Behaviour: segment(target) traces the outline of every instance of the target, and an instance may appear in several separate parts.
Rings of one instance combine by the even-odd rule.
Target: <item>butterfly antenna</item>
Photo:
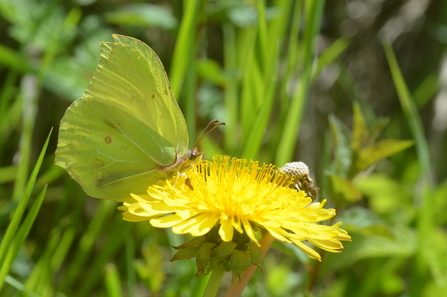
[[[197,139],[195,143],[195,147],[197,147],[199,142],[206,136],[209,134],[218,127],[221,126],[226,125],[226,123],[225,122],[221,122],[218,120],[211,120],[205,128],[200,134]]]

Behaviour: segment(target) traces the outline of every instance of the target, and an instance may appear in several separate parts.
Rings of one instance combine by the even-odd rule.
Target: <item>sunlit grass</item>
[[[208,279],[193,277],[197,269],[192,261],[169,262],[175,251],[170,247],[180,245],[188,238],[152,228],[147,223],[133,224],[123,221],[117,203],[87,197],[76,183],[62,170],[53,164],[58,124],[66,107],[85,90],[99,59],[99,41],[111,41],[111,33],[130,35],[147,42],[159,55],[166,66],[173,90],[187,121],[191,143],[212,118],[228,122],[198,144],[208,160],[216,153],[275,163],[278,167],[297,159],[301,148],[317,143],[323,146],[307,148],[322,153],[313,157],[311,173],[320,189],[320,198],[326,198],[338,211],[337,221],[343,221],[353,240],[340,255],[324,254],[322,263],[313,262],[297,249],[277,242],[263,263],[263,270],[256,273],[243,296],[426,296],[442,296],[447,282],[447,237],[445,233],[447,185],[444,171],[435,170],[431,163],[441,162],[433,156],[426,134],[432,123],[420,116],[421,109],[428,105],[437,89],[438,69],[434,69],[410,88],[391,45],[385,44],[384,49],[396,89],[395,100],[401,103],[388,122],[377,116],[371,104],[375,98],[357,96],[355,81],[341,57],[352,41],[345,37],[331,39],[324,47],[317,48],[325,15],[325,1],[307,1],[279,0],[267,5],[265,1],[235,1],[235,6],[218,1],[200,1],[168,2],[160,8],[178,21],[176,29],[166,29],[162,19],[145,19],[138,8],[127,14],[133,4],[104,6],[99,0],[94,7],[48,1],[0,1],[1,24],[9,29],[2,34],[0,49],[1,78],[0,102],[0,296],[201,296]],[[310,138],[320,140],[309,143],[300,139],[306,114],[316,112],[318,99],[313,91],[320,75],[334,65],[339,70],[334,83],[353,103],[345,107],[350,111],[315,120],[324,124],[324,130]],[[112,24],[106,22],[106,13],[115,12]],[[346,101],[334,98],[324,102],[335,104]],[[375,158],[371,168],[367,157]],[[224,279],[223,287],[228,286],[229,279]]]

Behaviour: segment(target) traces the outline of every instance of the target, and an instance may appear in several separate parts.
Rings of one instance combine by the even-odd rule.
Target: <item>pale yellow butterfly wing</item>
[[[181,168],[181,164],[189,155],[187,127],[183,116],[171,91],[165,71],[157,55],[144,43],[134,38],[113,34],[114,43],[100,43],[101,53],[100,61],[91,83],[83,97],[75,101],[68,109],[61,122],[56,157],[56,164],[66,169],[90,196],[119,201],[133,193],[139,194],[146,193],[147,187],[161,179],[173,174]]]

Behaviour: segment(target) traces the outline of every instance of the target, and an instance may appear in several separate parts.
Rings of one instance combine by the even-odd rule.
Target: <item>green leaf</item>
[[[385,118],[381,118],[379,119],[378,119],[373,123],[371,127],[369,127],[370,135],[368,140],[368,144],[371,144],[375,142],[379,137],[382,133],[385,128],[388,124],[389,123],[389,119]]]
[[[346,201],[351,202],[360,200],[362,197],[361,193],[351,181],[345,179],[340,176],[332,173],[329,177],[329,186],[331,198],[339,203],[345,203]]]
[[[2,265],[0,272],[0,289],[9,270],[9,265],[3,265],[5,259],[9,252],[9,248],[11,247],[15,240],[16,232],[18,228],[27,204],[31,194],[34,187],[35,182],[46,151],[51,134],[51,131],[47,137],[47,138],[35,165],[27,184],[19,201],[18,205],[10,223],[4,235],[0,244],[0,262]],[[22,234],[21,233],[20,229],[18,234]],[[23,226],[27,227],[26,226],[25,222]],[[26,224],[33,224],[30,222]]]
[[[361,109],[360,105],[356,102],[355,101],[353,108],[354,115],[353,118],[352,136],[351,143],[351,148],[353,152],[356,152],[362,148],[369,137],[369,132],[363,115]]]
[[[26,61],[26,59],[20,55],[20,53],[13,50],[1,44],[0,45],[0,65],[3,65],[15,70],[21,72],[21,73],[32,72],[31,68]]]
[[[17,166],[13,166],[15,165],[11,166],[0,167],[0,184],[1,184],[14,181],[16,173],[17,173]]]
[[[129,4],[124,6],[120,10],[106,14],[105,18],[108,23],[119,25],[128,25],[146,27],[155,27],[165,29],[167,30],[176,28],[177,24],[177,20],[169,10],[162,6],[143,3],[137,3],[135,4]]]
[[[358,157],[354,164],[353,168],[355,168],[354,175],[359,172],[364,170],[380,160],[390,156],[403,150],[413,145],[414,143],[413,141],[405,140],[399,140],[387,139],[385,140],[381,140],[367,147],[360,150]]]
[[[343,125],[335,116],[331,115],[329,118],[329,122],[332,134],[332,139],[334,148],[335,158],[334,162],[331,165],[330,172],[337,174],[341,176],[346,177],[349,171],[352,161],[352,152],[350,148],[349,142],[348,133]]]
[[[204,79],[213,83],[219,86],[224,86],[226,79],[227,78],[223,75],[223,71],[221,67],[216,61],[209,59],[202,59],[198,61],[197,62],[197,71],[200,76]]]
[[[415,209],[411,202],[412,202],[411,191],[403,184],[385,175],[375,173],[356,179],[356,186],[363,194],[368,199],[369,207],[374,213],[379,214],[387,213],[392,215],[393,220],[404,222],[412,220],[415,214]]]
[[[425,250],[424,255],[426,259],[429,268],[434,279],[437,283],[441,284],[447,280],[447,261],[443,261],[443,260],[447,254],[447,235],[445,230],[437,230],[428,238],[430,249]]]
[[[393,238],[388,237],[372,236],[364,238],[359,238],[357,243],[359,246],[353,255],[357,260],[361,259],[381,257],[409,257],[414,254],[417,246],[417,236],[414,230],[404,226],[400,226],[392,229]]]
[[[339,38],[334,42],[319,56],[317,60],[317,64],[313,73],[312,74],[312,81],[316,79],[324,68],[326,67],[342,54],[349,44],[350,43],[348,39],[344,38]]]

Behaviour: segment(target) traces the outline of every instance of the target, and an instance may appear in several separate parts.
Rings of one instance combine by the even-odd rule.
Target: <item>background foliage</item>
[[[194,278],[195,262],[168,262],[174,252],[171,246],[184,242],[186,238],[174,235],[168,230],[153,229],[146,223],[135,224],[122,221],[116,203],[86,197],[81,188],[61,169],[53,165],[58,123],[69,104],[84,93],[99,60],[99,41],[110,41],[112,32],[132,36],[149,44],[161,58],[170,77],[172,88],[186,117],[192,141],[209,120],[216,118],[229,123],[202,141],[200,148],[208,158],[217,153],[275,163],[278,167],[296,159],[306,162],[320,191],[319,199],[328,198],[328,205],[337,209],[336,221],[342,221],[353,239],[341,254],[324,254],[321,264],[309,259],[293,246],[276,243],[242,296],[439,296],[447,290],[447,238],[446,232],[447,190],[446,142],[447,110],[445,46],[447,41],[447,2],[439,0],[261,1],[224,0],[158,1],[48,0],[0,0],[0,237],[0,296],[199,296],[207,280]]]

